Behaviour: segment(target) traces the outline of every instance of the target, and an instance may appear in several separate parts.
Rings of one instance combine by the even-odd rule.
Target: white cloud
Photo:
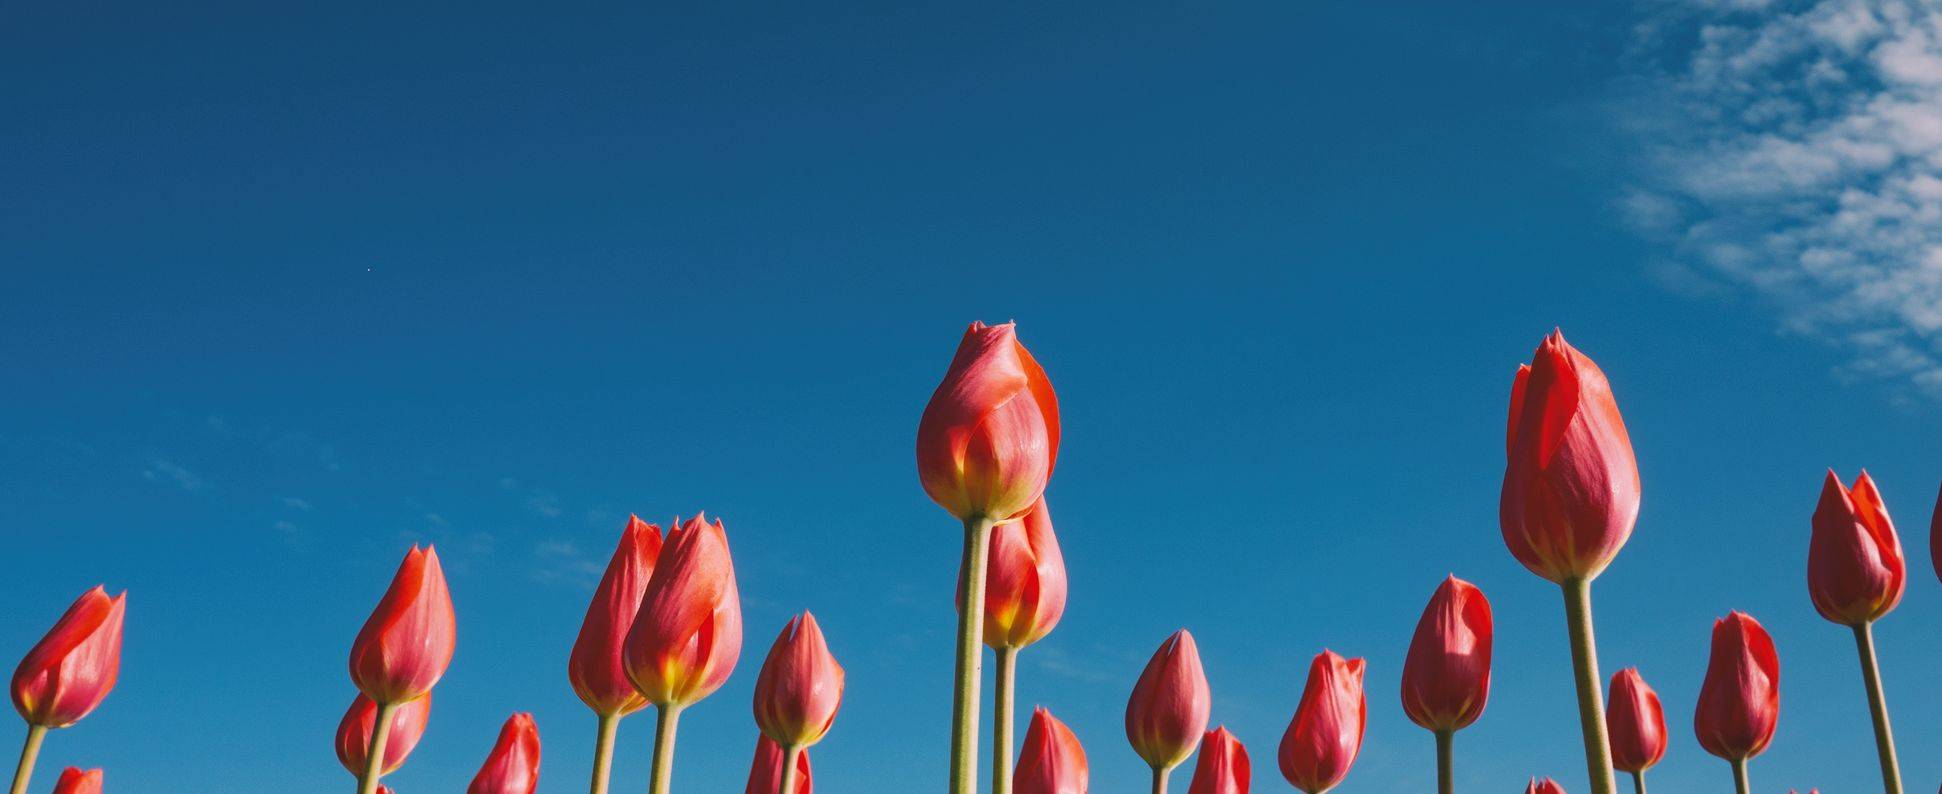
[[[157,458],[150,461],[141,473],[143,478],[150,481],[171,483],[187,491],[197,491],[204,487],[205,483],[201,477],[181,465],[169,460]]]

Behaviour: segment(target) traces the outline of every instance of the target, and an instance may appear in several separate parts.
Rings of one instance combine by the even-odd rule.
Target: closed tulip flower
[[[570,655],[568,671],[573,688],[582,700],[599,715],[627,715],[647,706],[647,702],[629,681],[623,661],[624,642],[639,610],[662,546],[661,528],[631,515],[618,545],[595,592]]]
[[[1346,777],[1359,752],[1366,724],[1366,702],[1363,685],[1366,661],[1362,659],[1347,659],[1326,650],[1314,659],[1300,703],[1280,746],[1278,760],[1283,775],[1294,786],[1310,794],[1319,794],[1335,787]]]
[[[1930,547],[1932,560],[1938,579],[1942,579],[1942,489],[1939,489],[1936,505],[1931,517],[1931,540]]]
[[[1251,782],[1250,762],[1242,743],[1224,727],[1220,727],[1206,735],[1202,741],[1194,774],[1187,794],[1248,794]]]
[[[1667,749],[1668,737],[1661,703],[1655,691],[1645,682],[1635,667],[1618,671],[1611,679],[1608,727],[1615,769],[1639,776],[1662,759]],[[1642,781],[1637,787],[1643,791]]]
[[[467,789],[467,794],[534,794],[539,777],[541,757],[541,741],[535,724],[530,713],[514,713],[504,724],[496,742],[484,764]]]
[[[841,704],[845,674],[829,650],[819,626],[811,613],[805,612],[789,622],[773,645],[757,679],[754,696],[754,718],[762,733],[790,750],[808,747],[820,741],[830,728]]]
[[[1014,794],[1087,794],[1089,783],[1088,762],[1082,745],[1070,729],[1042,707],[1036,709],[1025,736],[1022,751],[1013,780]]]
[[[1450,575],[1438,588],[1421,616],[1406,659],[1402,679],[1402,701],[1406,715],[1421,727],[1437,732],[1452,731],[1469,726],[1481,715],[1487,702],[1490,681],[1493,629],[1491,608],[1485,596],[1473,585]]]
[[[1808,562],[1808,587],[1817,611],[1830,621],[1852,626],[1877,620],[1899,604],[1905,589],[1906,566],[1900,542],[1874,482],[1864,470],[1850,490],[1829,470],[1813,519]]]
[[[812,772],[809,753],[805,749],[796,753],[795,774],[788,790],[783,789],[783,773],[787,752],[773,740],[765,736],[759,736],[745,794],[813,794]]]
[[[1533,778],[1527,786],[1526,794],[1565,794],[1563,787],[1554,780],[1549,778],[1540,780]]]
[[[15,708],[32,727],[59,728],[74,724],[96,708],[113,689],[118,678],[126,593],[111,597],[99,585],[78,598],[21,661],[12,678],[10,691]]]
[[[1063,558],[1044,499],[1040,499],[1022,519],[995,526],[991,536],[984,618],[983,642],[996,649],[1015,649],[1029,646],[1046,636],[1060,621],[1067,599],[1067,581]]]
[[[1022,514],[1041,496],[1055,463],[1059,441],[1058,403],[1048,378],[1033,357],[1017,339],[1013,323],[989,326],[976,321],[967,331],[948,370],[923,413],[918,430],[917,461],[921,483],[932,499],[961,520],[1004,521]]]
[[[62,773],[57,781],[53,794],[103,794],[103,772],[100,768],[84,770],[69,766]]]
[[[671,787],[672,739],[680,711],[712,694],[726,681],[738,660],[743,637],[739,594],[724,525],[718,520],[711,524],[699,514],[685,522],[677,519],[667,538],[626,641],[623,657],[628,676],[641,695],[661,711],[649,794],[666,794]]]
[[[355,775],[364,775],[368,767],[369,752],[379,706],[366,695],[359,693],[337,728],[335,744],[337,755],[345,769]],[[429,693],[419,698],[399,705],[389,715],[389,730],[379,775],[389,774],[401,767],[426,730],[429,718],[431,697]]]
[[[381,705],[404,703],[429,692],[446,671],[455,650],[455,615],[450,595],[434,548],[413,546],[398,570],[390,586],[355,639],[348,664],[354,685]]]
[[[1714,624],[1709,664],[1695,710],[1694,727],[1699,742],[1707,752],[1732,762],[1741,793],[1747,791],[1746,761],[1766,750],[1776,728],[1779,711],[1779,661],[1771,637],[1754,618],[1736,611]]]
[[[1192,754],[1206,730],[1211,708],[1211,693],[1193,636],[1183,628],[1171,636],[1157,649],[1139,678],[1128,702],[1125,718],[1126,735],[1134,750],[1154,771],[1155,777],[1163,782],[1168,772]]]

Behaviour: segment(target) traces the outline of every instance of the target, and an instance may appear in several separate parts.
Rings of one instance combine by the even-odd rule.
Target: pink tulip
[[[73,725],[97,707],[113,689],[118,678],[126,593],[111,597],[98,585],[76,600],[49,631],[24,657],[13,675],[10,692],[16,709],[30,725],[45,728],[59,728]]]
[[[663,543],[659,528],[632,515],[591,602],[569,659],[569,678],[577,695],[599,715],[628,715],[646,706],[648,701],[637,692],[627,675],[623,659],[625,640],[639,610]]]
[[[1319,794],[1335,787],[1345,778],[1358,755],[1366,724],[1366,701],[1363,685],[1366,662],[1362,659],[1347,659],[1326,650],[1314,659],[1300,703],[1280,746],[1278,758],[1282,774],[1294,786],[1310,794]]]
[[[1206,735],[1202,742],[1194,775],[1187,794],[1248,794],[1251,781],[1250,763],[1244,747],[1233,734],[1222,726]]]
[[[845,674],[829,650],[822,633],[812,614],[806,611],[787,624],[766,658],[755,686],[754,717],[761,732],[786,748],[805,748],[819,742],[830,728],[841,704]]]
[[[1158,648],[1139,678],[1129,700],[1125,717],[1126,734],[1134,750],[1162,777],[1192,754],[1206,729],[1211,709],[1211,693],[1192,635],[1183,628],[1171,636]]]
[[[455,649],[455,612],[436,552],[430,545],[421,550],[414,545],[401,565],[391,585],[353,643],[349,664],[353,684],[380,704],[398,704],[417,698],[430,691],[447,669]]]
[[[467,789],[467,794],[534,794],[540,774],[541,741],[535,724],[530,713],[514,713],[504,724],[496,742],[484,764]]]

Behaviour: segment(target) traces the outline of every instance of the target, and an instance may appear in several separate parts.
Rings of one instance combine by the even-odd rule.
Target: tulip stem
[[[792,746],[784,748],[783,762],[777,794],[793,794],[797,785],[799,757],[802,751],[801,747]]]
[[[607,794],[609,788],[611,761],[618,725],[621,715],[617,713],[598,715],[597,740],[595,750],[590,794]]]
[[[1750,786],[1748,772],[1748,759],[1744,758],[1730,760],[1734,775],[1737,794],[1750,794]]]
[[[649,794],[669,794],[671,784],[673,757],[681,707],[671,704],[657,705],[657,722],[654,746]]]
[[[980,696],[983,618],[989,550],[989,537],[995,522],[982,516],[964,520],[965,540],[961,568],[964,573],[958,600],[959,613],[953,710],[950,794],[975,794],[977,787],[977,733]]]
[[[1635,794],[1646,794],[1647,791],[1644,780],[1644,770],[1632,772]]]
[[[371,741],[367,753],[364,773],[359,778],[359,794],[376,794],[380,779],[383,773],[383,763],[393,715],[399,704],[380,703],[377,708]]]
[[[1013,718],[1015,705],[1015,677],[1017,648],[1000,647],[995,649],[996,662],[994,704],[994,745],[992,794],[1010,794],[1012,787]]]
[[[1874,732],[1886,794],[1902,794],[1901,776],[1877,661],[1871,622],[1863,622],[1853,627],[1873,723]]]
[[[1152,767],[1152,781],[1151,790],[1152,794],[1164,794],[1167,790],[1168,778],[1171,768],[1169,767]]]
[[[11,788],[11,794],[25,794],[39,751],[48,729],[44,726],[30,723]]]
[[[1454,730],[1439,730],[1434,733],[1436,738],[1438,789],[1439,794],[1454,794],[1453,770],[1453,750]]]
[[[1586,759],[1592,794],[1616,794],[1616,782],[1613,770],[1598,668],[1591,605],[1590,580],[1582,578],[1572,578],[1562,583]]]

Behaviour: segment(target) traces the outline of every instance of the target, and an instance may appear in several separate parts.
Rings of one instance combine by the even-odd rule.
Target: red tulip
[[[1489,602],[1475,586],[1451,575],[1439,586],[1418,622],[1402,673],[1402,701],[1405,712],[1414,723],[1433,731],[1453,731],[1469,726],[1482,714],[1488,698],[1494,630]]]
[[[1563,787],[1554,780],[1547,778],[1540,780],[1533,778],[1527,787],[1526,794],[1565,794]]]
[[[1022,751],[1013,778],[1013,794],[1087,794],[1089,783],[1088,763],[1083,747],[1072,731],[1043,708],[1036,708],[1024,739]]]
[[[1519,369],[1512,391],[1507,464],[1500,503],[1502,536],[1513,555],[1533,572],[1555,582],[1593,578],[1607,566],[1630,536],[1639,507],[1640,480],[1628,435],[1605,376],[1591,360],[1565,342],[1561,332],[1553,332],[1535,351],[1532,364]]]
[[[824,636],[812,614],[806,611],[787,624],[771,649],[760,671],[754,694],[754,718],[761,732],[786,747],[808,747],[820,741],[830,728],[841,704],[845,673],[828,649]]]
[[[1244,747],[1232,733],[1221,727],[1206,735],[1202,742],[1195,771],[1187,794],[1248,794],[1251,780],[1250,763]]]
[[[1211,693],[1192,635],[1183,628],[1170,637],[1158,648],[1139,678],[1128,702],[1125,718],[1126,735],[1134,750],[1153,768],[1163,770],[1174,768],[1193,753],[1206,729],[1211,707]]]
[[[932,499],[961,520],[985,519],[1002,522],[1026,512],[1040,497],[1055,463],[1060,436],[1056,396],[1044,372],[1017,338],[1013,323],[990,326],[975,321],[966,333],[949,368],[921,417],[917,440],[917,462],[921,483]]]
[[[376,724],[377,704],[367,695],[360,693],[354,700],[337,729],[335,746],[338,758],[344,767],[354,775],[362,775],[366,771],[369,749]],[[431,698],[428,694],[398,705],[391,715],[380,774],[389,774],[400,767],[421,738],[428,724]]]
[[[53,794],[101,794],[103,790],[103,772],[100,768],[85,770],[69,767],[62,772],[55,786]]]
[[[376,794],[395,794],[395,791],[388,786],[383,784],[378,784]]]
[[[390,586],[354,641],[348,665],[354,685],[380,703],[391,704],[409,701],[429,692],[446,671],[455,650],[455,616],[450,595],[435,550],[429,545],[421,550],[414,545],[403,561]]]
[[[1636,667],[1618,671],[1611,679],[1607,723],[1614,769],[1637,774],[1655,765],[1663,758],[1667,748],[1668,736],[1661,703],[1656,693],[1642,678]]]
[[[1067,579],[1062,556],[1045,501],[1041,498],[1022,519],[998,525],[991,534],[983,640],[992,648],[1023,648],[1045,637],[1060,621],[1067,600]]]
[[[1768,745],[1776,728],[1779,711],[1779,663],[1772,639],[1754,618],[1736,611],[1715,623],[1709,664],[1695,712],[1694,727],[1701,746],[1710,753],[1728,760],[1741,760],[1760,754]]]
[[[119,667],[126,593],[111,597],[98,585],[75,601],[50,630],[22,659],[11,680],[11,697],[18,712],[31,725],[58,729],[74,724],[96,708],[115,686]]]
[[[1930,546],[1933,564],[1937,573],[1938,578],[1942,580],[1942,490],[1939,490],[1935,509],[1932,514],[1931,525],[1931,542]]]
[[[1311,794],[1327,791],[1340,783],[1349,771],[1359,751],[1366,723],[1366,702],[1363,685],[1366,660],[1348,659],[1326,650],[1314,659],[1300,703],[1280,746],[1278,760],[1283,775],[1293,785]]]
[[[627,676],[623,660],[624,642],[637,614],[663,543],[659,527],[631,516],[591,602],[569,659],[568,675],[577,695],[599,715],[628,715],[646,706],[648,701],[636,691]]]
[[[724,527],[719,520],[710,524],[699,514],[687,522],[675,521],[626,642],[624,659],[630,681],[649,702],[664,706],[686,706],[709,696],[727,680],[738,659],[742,641],[742,622],[738,590]]]
[[[786,750],[767,736],[759,736],[749,779],[744,794],[812,794],[813,788],[810,760],[808,750],[798,750],[797,755],[797,772],[794,791],[781,793],[783,764],[786,756]]]
[[[1890,612],[1900,601],[1905,589],[1906,565],[1899,540],[1873,480],[1863,471],[1850,491],[1830,469],[1813,518],[1808,564],[1809,591],[1816,608],[1828,620],[1851,626],[1871,622]]]
[[[540,773],[541,741],[535,724],[530,713],[514,713],[504,724],[496,742],[484,764],[467,789],[467,794],[534,794]]]

